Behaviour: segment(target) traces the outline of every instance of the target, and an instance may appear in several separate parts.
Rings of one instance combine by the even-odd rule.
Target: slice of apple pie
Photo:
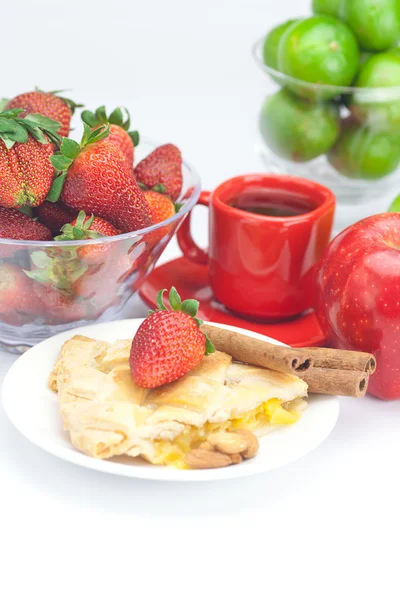
[[[130,340],[122,340],[113,344],[81,336],[75,336],[64,344],[49,380],[50,387],[58,393],[60,413],[73,445],[79,450],[93,457],[104,459],[124,454],[133,457],[141,456],[152,463],[182,468],[208,466],[224,466],[255,454],[255,438],[249,431],[261,435],[278,426],[288,425],[297,421],[306,407],[307,384],[297,377],[240,363],[235,363],[229,355],[218,351],[203,358],[199,365],[177,381],[155,389],[140,388],[132,380],[129,364]],[[214,450],[226,459],[217,460],[217,464],[203,464],[198,456],[210,457]],[[234,448],[241,451],[228,453],[229,444]]]

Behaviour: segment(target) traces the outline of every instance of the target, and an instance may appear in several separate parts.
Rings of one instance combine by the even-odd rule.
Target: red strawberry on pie
[[[138,330],[133,340],[130,356],[130,365],[133,379],[137,385],[146,388],[154,388],[174,381],[183,376],[199,364],[205,354],[214,353],[214,347],[200,330],[199,325],[203,323],[196,317],[199,303],[195,300],[186,300],[182,302],[175,288],[172,287],[169,295],[170,309],[166,308],[163,302],[163,293],[167,290],[161,290],[157,297],[157,310],[150,313]]]

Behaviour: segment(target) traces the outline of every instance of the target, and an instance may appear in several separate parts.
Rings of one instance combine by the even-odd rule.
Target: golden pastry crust
[[[98,458],[108,458],[119,455],[141,456],[154,463],[169,463],[161,457],[172,455],[175,447],[191,447],[192,443],[204,441],[205,433],[231,424],[238,427],[256,411],[264,404],[273,399],[278,408],[284,403],[287,408],[296,404],[299,414],[304,408],[297,399],[307,395],[307,386],[301,379],[259,368],[231,362],[233,358],[219,351],[204,357],[200,364],[188,374],[177,381],[153,390],[142,389],[133,382],[129,366],[130,340],[122,340],[112,344],[76,335],[63,345],[59,357],[49,378],[49,386],[58,393],[61,417],[75,447],[90,456]],[[270,429],[277,424],[267,422],[265,416],[262,422],[264,429]]]

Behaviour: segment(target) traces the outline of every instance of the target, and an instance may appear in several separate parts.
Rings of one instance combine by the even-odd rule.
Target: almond
[[[218,431],[213,433],[208,436],[207,440],[214,448],[220,452],[228,454],[237,454],[247,450],[248,442],[247,438],[242,436],[237,432]]]
[[[238,464],[242,462],[243,460],[242,455],[238,453],[236,454],[230,454],[229,457],[231,460],[232,464]]]
[[[201,443],[199,447],[201,449],[210,450],[214,450],[214,447],[207,441],[205,441]]]
[[[243,440],[246,440],[247,446],[245,450],[241,452],[242,457],[246,459],[252,458],[256,455],[259,448],[259,442],[257,436],[249,430],[243,429],[239,429],[234,433],[240,434]]]
[[[225,454],[211,450],[199,448],[190,451],[185,457],[185,463],[191,468],[195,469],[218,468],[227,466],[232,464],[231,458]]]

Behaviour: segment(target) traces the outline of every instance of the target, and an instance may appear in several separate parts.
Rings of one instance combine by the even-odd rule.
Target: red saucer
[[[324,337],[314,313],[311,311],[291,320],[278,323],[258,323],[247,320],[233,314],[215,300],[208,282],[207,266],[200,265],[189,261],[185,258],[181,257],[159,267],[152,272],[140,289],[140,296],[151,308],[155,308],[155,301],[157,293],[161,289],[175,286],[183,298],[194,298],[200,302],[198,317],[206,321],[216,322],[235,326],[254,331],[276,339],[294,347],[313,346],[323,345]]]

